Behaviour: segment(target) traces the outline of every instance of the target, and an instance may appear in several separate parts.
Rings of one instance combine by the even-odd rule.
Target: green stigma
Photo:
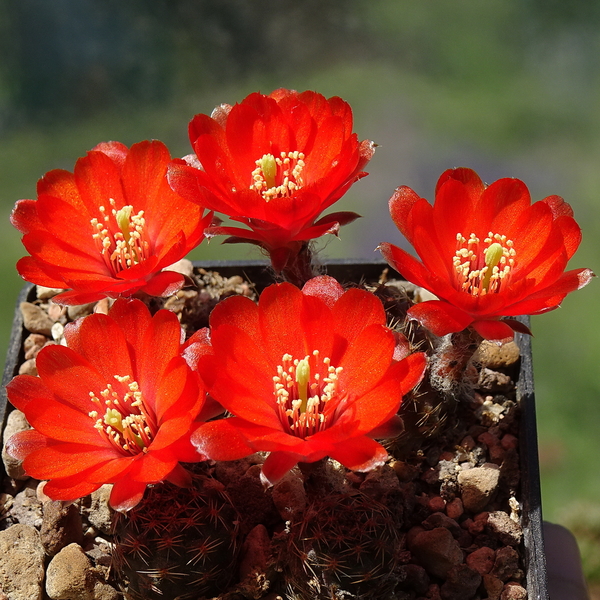
[[[277,164],[275,158],[272,154],[265,154],[258,162],[257,160],[257,165],[261,168],[263,176],[268,189],[275,188],[276,184]]]
[[[483,289],[487,291],[493,272],[493,268],[498,265],[503,255],[504,250],[501,244],[497,243],[493,243],[485,250],[485,263],[488,268],[485,274],[482,284]]]
[[[109,426],[123,433],[122,415],[118,410],[114,409],[108,408],[104,416],[104,423]]]
[[[301,400],[300,411],[302,413],[306,412],[308,397],[308,388],[310,377],[310,367],[308,358],[304,358],[297,363],[295,376],[298,387],[298,391],[299,399]]]
[[[125,241],[128,242],[130,237],[130,219],[133,207],[130,205],[128,205],[115,212],[115,217],[118,225],[120,229],[123,234]]]

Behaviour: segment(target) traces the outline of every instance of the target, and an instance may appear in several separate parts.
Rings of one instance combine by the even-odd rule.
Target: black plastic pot
[[[521,351],[521,362],[517,390],[517,395],[521,410],[520,444],[521,476],[520,498],[525,551],[526,585],[529,600],[548,600],[546,561],[542,529],[542,516],[536,420],[531,344],[530,337],[517,334],[516,339]],[[28,284],[22,290],[18,299],[2,382],[2,389],[0,393],[0,423],[5,427],[8,410],[5,386],[17,373],[23,358],[22,343],[26,334],[19,308],[21,302],[35,299],[35,286]],[[338,279],[341,283],[360,280],[377,281],[388,264],[382,262],[347,260],[329,262],[326,267],[327,273]],[[226,261],[210,263],[198,262],[194,266],[217,271],[223,276],[244,275],[260,289],[273,281],[265,262],[249,261],[232,262]],[[0,474],[3,475],[3,467],[0,462]],[[396,272],[389,268],[391,274]]]

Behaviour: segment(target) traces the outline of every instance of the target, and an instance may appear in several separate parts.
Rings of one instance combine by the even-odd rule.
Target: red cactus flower
[[[401,249],[389,243],[381,244],[380,248],[385,259],[408,280],[434,293],[439,299],[416,304],[409,311],[409,315],[439,336],[471,327],[487,340],[504,340],[513,338],[513,330],[530,333],[526,327],[514,319],[498,320],[502,317],[541,313],[557,308],[567,294],[586,285],[594,274],[588,269],[563,270],[581,242],[581,233],[570,206],[559,196],[551,196],[532,204],[528,189],[521,180],[504,178],[486,187],[473,170],[461,168],[444,172],[438,181],[433,207],[408,187],[399,187],[390,201],[391,216],[400,231],[414,247],[422,263]]]
[[[332,277],[319,277],[309,281],[302,290],[288,283],[269,286],[262,294],[258,305],[245,297],[233,297],[217,305],[210,317],[210,343],[205,331],[198,334],[188,348],[188,357],[195,361],[211,395],[235,416],[203,424],[192,436],[192,442],[202,454],[216,460],[238,459],[257,451],[271,452],[262,468],[263,482],[273,484],[299,462],[315,462],[328,455],[352,470],[368,471],[384,463],[387,455],[383,447],[371,437],[398,435],[396,413],[404,395],[422,379],[426,363],[424,353],[413,354],[401,360],[395,360],[396,341],[393,332],[385,326],[386,316],[381,301],[369,292],[357,289],[344,290]]]
[[[76,163],[74,173],[58,170],[50,171],[38,183],[38,200],[20,200],[11,215],[11,223],[24,234],[22,241],[30,255],[23,258],[17,264],[18,271],[25,280],[44,286],[71,290],[55,296],[55,301],[62,304],[82,304],[106,297],[129,296],[139,291],[156,296],[171,295],[183,286],[184,278],[181,274],[162,270],[182,258],[202,241],[204,229],[211,223],[211,214],[202,217],[203,209],[174,193],[166,182],[166,170],[171,158],[167,149],[160,141],[143,141],[129,148],[117,142],[101,143]]]
[[[118,299],[107,315],[93,314],[65,327],[67,346],[51,345],[41,350],[36,361],[39,377],[19,375],[7,385],[10,402],[23,412],[34,429],[15,434],[8,440],[7,451],[15,458],[24,459],[23,466],[28,475],[41,480],[49,480],[44,492],[55,500],[71,500],[87,495],[105,483],[114,483],[109,503],[117,510],[129,510],[140,501],[147,484],[167,480],[178,485],[187,485],[191,480],[189,473],[178,463],[202,460],[189,441],[194,421],[203,407],[205,394],[199,378],[189,367],[181,355],[181,328],[176,316],[168,310],[160,310],[152,317],[144,304],[138,300]]]
[[[225,214],[251,228],[227,227],[212,227],[212,235],[230,235],[229,242],[245,241],[257,244],[269,251],[275,269],[282,270],[289,258],[297,254],[302,243],[329,233],[337,233],[339,227],[359,217],[355,213],[345,212],[332,213],[317,220],[321,213],[340,198],[354,182],[366,175],[362,170],[374,153],[374,144],[366,140],[361,143],[353,132],[352,111],[347,103],[336,97],[328,99],[312,91],[301,92],[279,89],[268,95],[253,93],[235,106],[224,104],[216,108],[210,116],[197,114],[189,125],[190,140],[196,155],[173,163],[169,170],[169,182],[178,193],[208,208]]]

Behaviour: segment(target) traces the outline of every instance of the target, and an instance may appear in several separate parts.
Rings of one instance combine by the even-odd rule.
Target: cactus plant
[[[238,515],[220,483],[200,473],[193,475],[193,487],[179,488],[168,482],[149,487],[141,503],[129,512],[117,514],[114,525],[114,537],[113,566],[120,578],[129,581],[124,596],[132,600],[150,599],[171,600],[197,599],[216,595],[226,588],[235,570],[238,552]]]

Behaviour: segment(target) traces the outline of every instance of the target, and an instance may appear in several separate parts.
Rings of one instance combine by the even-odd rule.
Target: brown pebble
[[[94,307],[94,313],[104,314],[108,314],[108,312],[112,303],[111,302],[109,298],[104,298],[99,301],[98,301]]]
[[[66,322],[65,316],[67,312],[65,307],[52,303],[47,306],[47,312],[48,316],[52,321],[57,322],[61,319]]]
[[[458,543],[446,528],[440,527],[427,531],[422,531],[416,535],[409,546],[409,548],[418,561],[427,571],[432,576],[441,578],[445,578],[450,568],[463,562],[463,553]]]
[[[74,543],[65,547],[53,557],[47,568],[46,575],[46,592],[52,600],[66,600],[74,598],[87,598],[94,597],[92,593],[96,581],[95,572],[89,559],[79,545]]]
[[[461,533],[456,538],[458,542],[460,547],[465,549],[470,547],[473,543],[473,538],[469,532],[465,530],[461,529]]]
[[[482,577],[483,581],[483,585],[485,589],[487,594],[488,600],[500,600],[500,596],[504,587],[504,583],[496,577],[485,573]]]
[[[396,474],[400,482],[407,482],[412,481],[416,477],[418,472],[418,468],[403,461],[396,460],[390,463]]]
[[[44,569],[44,552],[39,540],[38,531],[32,526],[19,523],[0,531],[0,587],[11,600],[41,600],[43,591]]]
[[[497,550],[493,567],[489,573],[506,583],[510,579],[515,580],[519,580],[523,577],[523,573],[519,568],[519,552],[510,546],[505,546]]]
[[[449,530],[455,538],[459,537],[462,531],[461,527],[455,520],[450,518],[443,512],[437,512],[432,514],[422,522],[423,528],[430,530],[439,527],[443,527]]]
[[[430,581],[425,569],[419,565],[410,563],[399,567],[399,572],[401,575],[401,581],[399,584],[399,588],[403,590],[410,590],[420,595],[425,595],[429,589]]]
[[[514,385],[510,376],[501,372],[487,368],[482,368],[479,374],[477,385],[479,389],[492,392],[501,392],[508,389]]]
[[[457,520],[464,513],[464,509],[462,501],[460,498],[456,498],[450,502],[446,504],[446,513],[451,519]]]
[[[470,600],[475,596],[477,589],[481,583],[482,579],[481,575],[467,565],[461,564],[453,567],[448,571],[446,580],[442,585],[440,589],[440,595],[443,600]]]
[[[468,435],[463,438],[463,439],[460,444],[465,450],[470,451],[474,449],[476,445],[475,441],[472,436]]]
[[[466,557],[466,564],[471,568],[478,572],[480,575],[489,574],[494,564],[496,554],[494,550],[485,546],[474,551]]]
[[[258,523],[249,533],[244,543],[242,550],[242,557],[239,568],[240,578],[242,580],[248,577],[252,574],[258,574],[265,573],[269,557],[269,552],[271,541],[267,530],[264,525]]]
[[[493,435],[488,431],[478,436],[478,441],[485,444],[489,448],[493,447],[499,443],[499,441],[497,437]]]
[[[520,350],[516,343],[513,341],[500,345],[500,346],[495,343],[484,340],[480,345],[473,357],[474,361],[478,362],[484,366],[494,369],[511,366],[520,358]]]
[[[498,466],[492,463],[486,463],[480,467],[476,467],[458,472],[458,481],[461,491],[463,504],[466,510],[473,512],[481,511],[494,497],[498,488],[500,473]]]
[[[435,485],[439,480],[439,471],[434,468],[427,468],[421,477],[421,480],[430,485]]]
[[[64,289],[55,288],[47,287],[40,285],[36,285],[36,297],[40,300],[48,300],[52,298],[64,290]]]
[[[23,362],[20,366],[18,372],[19,375],[27,374],[28,375],[37,376],[38,374],[35,359],[30,359]]]
[[[516,546],[520,544],[522,537],[522,529],[519,524],[512,520],[506,512],[502,511],[495,511],[490,513],[487,522],[488,527],[494,532],[502,543],[507,545]]]
[[[74,321],[82,317],[92,314],[94,309],[95,303],[89,303],[81,305],[71,305],[67,307],[67,314],[70,321]]]
[[[471,535],[475,536],[483,532],[485,528],[486,524],[486,521],[482,520],[477,520],[471,522],[468,527],[468,531]]]
[[[502,447],[506,450],[513,449],[517,449],[519,445],[519,439],[515,436],[509,433],[507,433],[502,437],[501,442]]]
[[[40,533],[41,542],[47,555],[53,556],[63,548],[69,544],[74,543],[80,544],[83,540],[83,533],[82,522],[78,506],[74,504],[66,506],[60,501],[45,502],[42,506],[43,518]]]
[[[406,543],[409,548],[412,544],[412,543],[417,536],[419,534],[424,531],[425,531],[425,528],[419,525],[417,525],[408,530],[407,534],[406,535]]]
[[[41,334],[32,333],[23,341],[23,346],[25,353],[24,358],[27,360],[35,358],[41,349],[46,343],[49,339],[47,337]]]
[[[437,584],[432,584],[434,583],[430,584],[427,594],[426,595],[426,596],[428,600],[441,600],[440,591],[440,586]]]
[[[500,596],[500,600],[527,600],[527,592],[525,588],[514,582],[508,582],[505,586]]]
[[[30,426],[23,412],[15,409],[9,413],[7,419],[3,435],[2,459],[7,475],[16,480],[25,480],[29,478],[24,471],[22,464],[22,460],[14,458],[6,452],[6,442],[15,434],[30,429]]]
[[[506,452],[504,448],[499,444],[498,444],[488,449],[489,457],[490,461],[495,464],[500,465],[503,463],[505,456]]]
[[[429,499],[428,507],[431,513],[435,513],[444,511],[446,504],[444,500],[439,496],[434,496]]]
[[[50,338],[51,334],[51,330],[53,322],[43,310],[37,305],[27,302],[20,302],[20,310],[23,318],[24,326],[27,330],[33,333],[42,334]]]

